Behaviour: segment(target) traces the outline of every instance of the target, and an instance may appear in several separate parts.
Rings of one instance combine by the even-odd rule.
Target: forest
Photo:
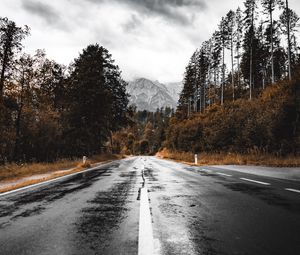
[[[203,43],[193,54],[186,68],[183,91],[180,96],[179,105],[175,117],[171,118],[166,137],[165,145],[168,149],[196,153],[202,152],[269,153],[277,155],[295,154],[299,153],[299,124],[300,96],[299,92],[300,80],[299,72],[300,64],[299,46],[297,40],[299,17],[293,10],[289,8],[288,1],[272,0],[245,0],[243,9],[239,8],[235,11],[230,10],[221,20],[212,37]]]
[[[164,145],[164,141],[166,140],[166,132],[168,128],[169,122],[172,116],[174,116],[174,110],[168,107],[159,109],[155,112],[141,111],[137,111],[135,107],[131,107],[131,114],[128,114],[129,124],[126,128],[122,128],[120,131],[114,132],[113,136],[112,147],[114,153],[119,153],[127,155],[153,155],[157,153]]]
[[[215,153],[228,152],[250,154],[254,152],[284,156],[288,154],[299,155],[300,135],[300,55],[297,37],[300,17],[288,6],[288,1],[274,0],[245,0],[243,8],[232,9],[222,18],[215,32],[192,55],[185,71],[182,90],[177,109],[159,109],[155,112],[139,111],[133,106],[129,106],[129,96],[126,92],[127,83],[122,79],[121,71],[107,49],[97,44],[88,45],[70,65],[65,66],[48,59],[44,50],[37,50],[33,56],[24,52],[23,40],[30,35],[30,27],[21,27],[7,18],[0,18],[0,163],[15,162],[51,162],[60,159],[94,155],[109,151],[113,153],[130,155],[149,154],[153,155],[164,148],[174,151],[197,153]]]
[[[121,76],[121,72],[107,49],[97,44],[87,46],[75,60],[68,66],[63,66],[48,58],[43,50],[37,50],[33,56],[24,52],[22,42],[30,33],[28,26],[20,27],[14,22],[5,18],[0,18],[0,68],[1,72],[0,83],[0,163],[15,162],[51,162],[63,158],[81,157],[85,155],[89,156],[103,152],[108,139],[112,137],[112,133],[121,127],[127,125],[128,97],[126,90],[126,83]]]

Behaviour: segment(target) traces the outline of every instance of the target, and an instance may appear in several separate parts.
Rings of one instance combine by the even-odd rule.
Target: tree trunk
[[[110,131],[110,138],[111,150],[112,155],[113,153],[113,133],[114,132]]]
[[[203,89],[203,110],[205,110],[206,106],[206,81],[205,79],[203,86],[204,84]]]
[[[15,142],[14,151],[13,157],[15,161],[17,161],[21,158],[19,157],[20,151],[21,133],[21,124],[22,112],[24,104],[23,100],[25,80],[24,73],[23,71],[23,77],[21,82],[21,86],[20,105],[18,109],[17,115],[15,128],[16,130],[16,138]]]
[[[216,92],[217,82],[217,78],[216,67],[214,67],[214,81],[213,96],[213,103],[217,102],[216,101]]]
[[[3,61],[2,66],[0,80],[0,102],[2,101],[4,93],[4,85],[5,73],[7,66],[8,58],[8,54],[7,49],[4,49]]]
[[[223,57],[222,62],[222,78],[221,93],[221,105],[225,104],[224,103],[224,91],[225,75],[225,59],[224,61],[225,55],[225,47],[223,43],[223,55],[222,59]]]
[[[291,63],[291,48],[290,31],[290,14],[289,9],[288,0],[286,0],[286,5],[287,21],[287,31],[288,47],[288,74],[289,80],[292,80]]]
[[[252,85],[253,76],[252,78],[253,72],[253,44],[254,28],[254,17],[252,17],[251,35],[250,50],[250,69],[249,86],[250,91],[249,95],[249,99],[252,100],[252,89],[253,83]]]
[[[272,10],[270,10],[270,18],[271,34],[271,61],[272,77],[272,84],[276,83],[275,82],[274,67],[274,52],[273,37],[273,19]]]
[[[14,157],[13,157],[15,161],[18,161],[20,158],[20,151],[21,133],[21,122],[22,114],[23,104],[21,104],[18,110],[16,122],[16,137],[14,149]]]
[[[231,35],[231,59],[232,69],[231,67],[232,71],[231,70],[232,74],[232,78],[231,76],[232,80],[232,84],[233,96],[233,102],[235,99],[235,93],[234,78],[234,65],[233,50],[233,38]]]
[[[238,88],[240,88],[240,84],[241,86],[240,81],[240,56],[239,47],[238,45],[237,52],[237,64],[238,78]],[[239,38],[238,41],[240,40]]]
[[[252,42],[251,42],[250,57],[250,71],[249,86],[250,91],[249,96],[250,100],[252,100],[252,78],[253,80],[252,75],[252,69],[253,63],[252,65],[253,60],[253,56],[251,55],[253,55]],[[251,41],[253,41],[253,38],[251,38]]]

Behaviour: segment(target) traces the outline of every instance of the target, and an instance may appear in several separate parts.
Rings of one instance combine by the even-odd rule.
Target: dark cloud
[[[61,19],[57,12],[50,6],[44,3],[38,1],[30,0],[23,0],[22,3],[23,8],[30,13],[40,17],[41,18],[45,20],[48,24],[52,25],[56,25],[60,23],[61,23]]]
[[[140,19],[135,15],[133,14],[128,22],[122,25],[122,27],[125,32],[130,32],[128,33],[135,31],[142,23],[141,19]]]
[[[138,10],[143,14],[154,15],[158,15],[173,21],[185,24],[192,22],[194,16],[191,14],[194,10],[201,11],[205,10],[207,7],[205,0],[87,0],[94,3],[113,2],[111,1],[117,2],[121,4],[126,4]],[[187,7],[191,10],[189,11],[185,11],[182,9]]]

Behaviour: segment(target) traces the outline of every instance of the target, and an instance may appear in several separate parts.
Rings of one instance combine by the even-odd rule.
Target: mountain
[[[127,87],[127,92],[130,96],[130,104],[136,105],[138,110],[156,111],[157,108],[165,107],[169,107],[175,109],[176,109],[177,105],[178,97],[177,92],[179,89],[175,86],[179,86],[179,83],[175,83],[163,84],[157,81],[153,81],[144,78],[140,78],[130,82]]]
[[[179,99],[179,97],[183,87],[183,83],[181,82],[172,82],[174,83],[169,83],[165,84],[165,85],[173,98],[174,98],[177,103]]]

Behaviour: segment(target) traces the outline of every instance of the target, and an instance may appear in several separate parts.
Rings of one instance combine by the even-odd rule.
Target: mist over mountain
[[[127,87],[127,92],[130,96],[130,104],[136,105],[138,110],[156,111],[157,108],[162,108],[168,107],[176,109],[180,91],[182,87],[182,83],[178,82],[179,83],[171,83],[163,84],[157,81],[152,81],[148,79],[143,78],[139,78],[135,80],[130,82]]]

